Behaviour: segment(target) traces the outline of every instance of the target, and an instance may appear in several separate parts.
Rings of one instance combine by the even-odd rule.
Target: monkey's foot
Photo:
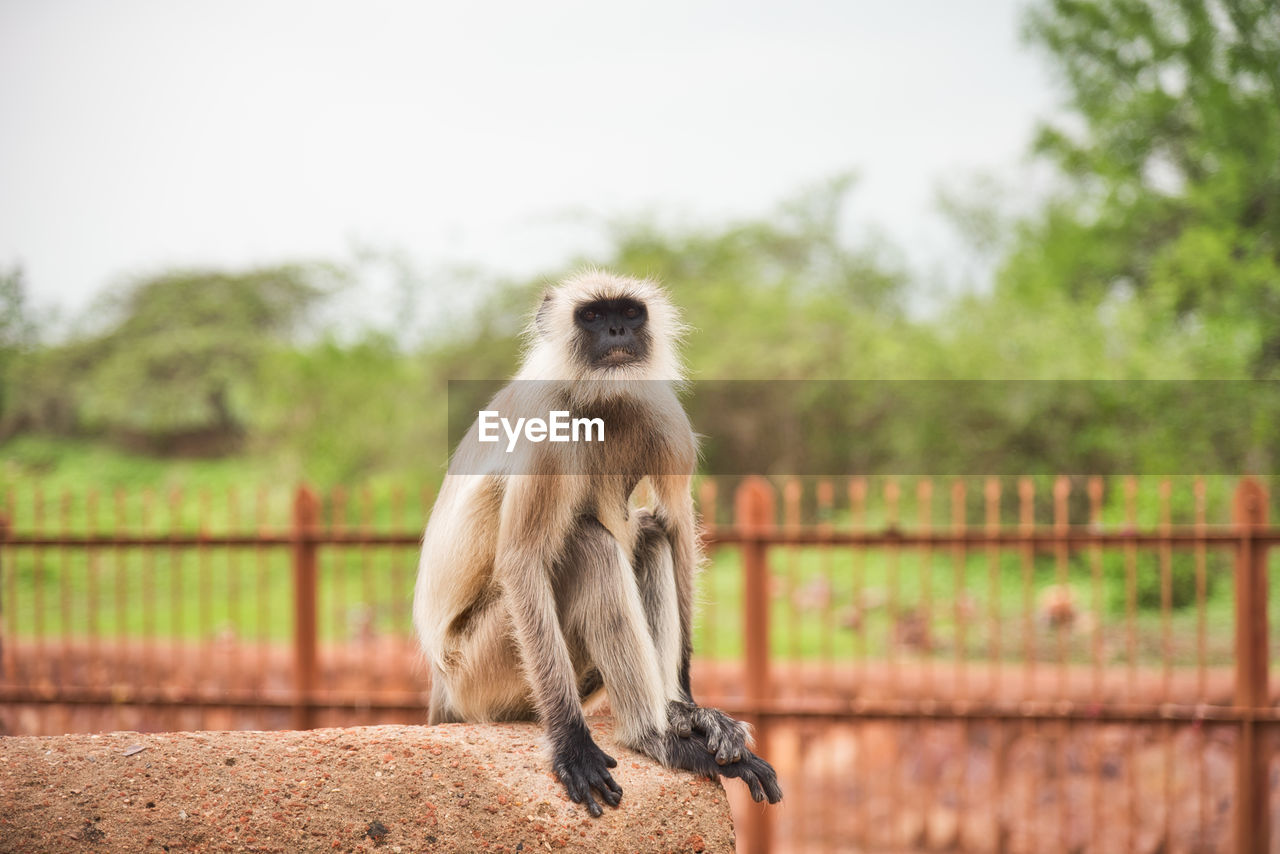
[[[665,745],[667,752],[666,765],[700,773],[712,780],[721,776],[741,779],[748,787],[752,798],[757,802],[778,803],[782,798],[782,791],[778,783],[776,773],[769,763],[753,754],[745,747],[741,748],[739,760],[716,765],[705,734],[695,732],[686,738],[669,731]]]
[[[618,761],[598,748],[584,724],[580,730],[557,740],[553,757],[553,769],[574,802],[585,804],[592,817],[600,817],[602,809],[592,795],[592,789],[596,790],[604,801],[614,807],[618,806],[622,795],[622,789],[614,780],[608,769],[616,766]]]
[[[752,743],[750,726],[744,722],[736,720],[720,710],[681,701],[671,701],[668,706],[668,720],[671,729],[682,738],[689,738],[695,731],[704,735],[707,750],[713,754],[718,765],[741,761],[743,753]]]

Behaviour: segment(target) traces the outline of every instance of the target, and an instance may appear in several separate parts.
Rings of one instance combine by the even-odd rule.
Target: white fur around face
[[[599,270],[587,270],[571,277],[547,292],[526,331],[527,349],[516,380],[566,381],[617,380],[649,380],[680,382],[683,378],[683,369],[677,353],[677,344],[685,329],[677,310],[668,299],[664,290],[654,281],[626,277]],[[575,335],[574,312],[581,303],[597,300],[627,298],[644,303],[647,311],[652,347],[646,362],[609,368],[595,368],[574,361],[572,342]]]

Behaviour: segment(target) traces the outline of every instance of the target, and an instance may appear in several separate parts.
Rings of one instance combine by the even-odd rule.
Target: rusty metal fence
[[[778,766],[788,798],[780,808],[758,808],[729,786],[745,851],[1274,851],[1269,818],[1280,802],[1271,778],[1280,768],[1273,734],[1280,716],[1269,681],[1271,619],[1280,605],[1267,584],[1280,532],[1269,525],[1267,492],[1257,480],[1060,478],[1050,479],[868,479],[702,482],[698,488],[709,558],[702,584],[693,681],[698,698],[753,720],[761,751]],[[422,721],[426,687],[412,637],[409,609],[418,542],[431,496],[372,489],[318,495],[307,488],[186,499],[181,493],[46,495],[36,488],[6,497],[0,534],[0,730],[9,734],[121,729],[272,728]]]

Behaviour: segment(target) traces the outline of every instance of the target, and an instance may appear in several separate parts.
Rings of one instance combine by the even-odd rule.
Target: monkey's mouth
[[[615,367],[625,365],[635,361],[639,358],[638,354],[628,348],[618,347],[614,347],[609,349],[596,360],[597,364],[604,367]]]

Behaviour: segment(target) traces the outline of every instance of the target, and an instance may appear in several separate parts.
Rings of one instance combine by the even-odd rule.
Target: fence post
[[[745,536],[742,545],[744,584],[745,689],[748,708],[761,709],[772,699],[772,687],[769,670],[770,658],[768,544],[763,538],[775,525],[775,496],[771,485],[762,477],[748,477],[738,488],[735,495],[735,523]],[[762,854],[769,851],[773,835],[773,810],[752,804],[746,811],[742,850],[746,854]],[[758,714],[754,719],[757,750],[764,758],[769,759],[769,718]]]
[[[1257,725],[1252,714],[1268,705],[1267,543],[1257,538],[1256,532],[1266,526],[1268,519],[1268,503],[1266,491],[1256,479],[1246,477],[1237,487],[1234,498],[1233,519],[1240,536],[1235,565],[1235,633],[1236,671],[1235,705],[1245,712],[1237,748],[1235,850],[1244,854],[1261,854],[1270,850],[1268,752],[1264,739],[1265,729]]]
[[[293,526],[294,661],[294,697],[293,728],[299,730],[315,728],[314,709],[311,703],[317,680],[317,628],[316,623],[317,601],[316,587],[317,571],[317,543],[314,539],[319,519],[319,502],[314,492],[305,486],[299,486],[295,494]]]

